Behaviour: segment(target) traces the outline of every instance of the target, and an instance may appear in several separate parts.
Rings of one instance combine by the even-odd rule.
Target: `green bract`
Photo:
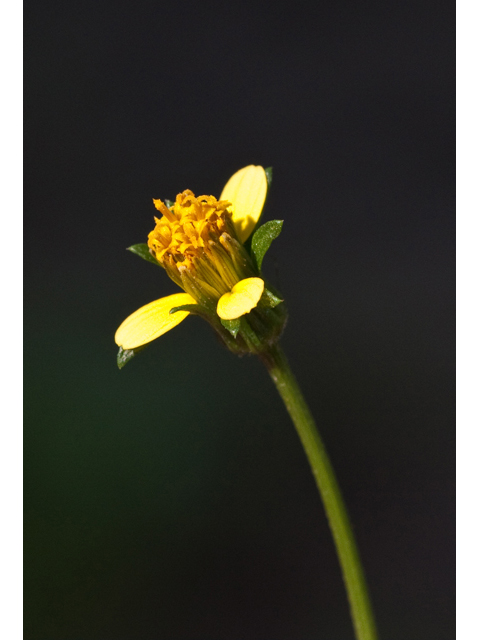
[[[257,229],[253,235],[251,243],[251,252],[259,271],[260,271],[263,259],[273,240],[279,236],[281,232],[283,224],[283,220],[274,220],[267,222]]]

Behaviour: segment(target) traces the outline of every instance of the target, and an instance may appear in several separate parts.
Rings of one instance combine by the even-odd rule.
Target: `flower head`
[[[167,296],[146,305],[127,318],[116,331],[115,340],[119,346],[122,366],[127,359],[125,353],[139,348],[176,326],[192,312],[207,319],[230,349],[237,352],[260,352],[263,344],[269,344],[277,339],[284,325],[286,316],[284,309],[275,309],[282,300],[265,283],[260,270],[263,256],[273,238],[280,232],[281,222],[273,221],[259,228],[253,236],[250,252],[243,243],[249,238],[261,215],[267,192],[267,174],[263,167],[250,165],[235,173],[227,183],[219,200],[212,196],[196,196],[189,189],[178,194],[174,203],[153,199],[155,207],[163,215],[155,218],[156,227],[149,233],[147,245],[134,245],[131,250],[164,268],[168,275],[186,293]],[[278,230],[272,235],[272,222]]]
[[[248,254],[241,243],[237,239],[236,230],[232,219],[231,204],[228,200],[218,200],[213,196],[204,196],[196,197],[189,189],[177,195],[175,203],[169,207],[160,200],[154,200],[155,207],[163,214],[161,218],[155,218],[156,228],[148,235],[148,246],[151,253],[174,281],[186,291],[191,293],[200,303],[213,308],[217,303],[221,296],[229,292],[239,281],[256,275],[254,266]]]

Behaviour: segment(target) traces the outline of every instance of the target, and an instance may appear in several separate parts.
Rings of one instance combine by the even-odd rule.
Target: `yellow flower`
[[[147,238],[150,253],[169,275],[185,292],[163,297],[140,308],[122,323],[115,334],[115,341],[122,351],[138,349],[178,325],[192,312],[205,316],[219,332],[229,331],[236,338],[239,324],[227,324],[249,313],[265,298],[264,305],[270,312],[281,300],[266,289],[258,267],[244,246],[260,218],[267,193],[267,177],[263,167],[250,165],[236,172],[227,183],[219,200],[212,196],[195,196],[189,189],[177,195],[175,202],[169,206],[160,200],[153,201],[157,210],[162,214],[162,218],[155,218],[156,226]]]

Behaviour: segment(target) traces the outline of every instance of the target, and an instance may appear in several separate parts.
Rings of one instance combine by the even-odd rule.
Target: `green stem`
[[[334,540],[350,605],[352,619],[357,640],[377,640],[377,635],[374,618],[367,587],[359,555],[347,512],[334,471],[324,445],[316,428],[314,420],[283,352],[278,345],[259,355],[267,368],[294,423],[308,459],[323,502]]]

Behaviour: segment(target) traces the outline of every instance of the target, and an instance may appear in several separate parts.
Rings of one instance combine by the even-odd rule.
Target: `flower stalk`
[[[378,636],[365,578],[359,554],[348,515],[334,471],[312,415],[284,354],[278,344],[259,355],[265,365],[281,397],[294,424],[311,467],[325,510],[334,541],[343,576],[349,602],[353,624],[357,640],[377,640]]]

